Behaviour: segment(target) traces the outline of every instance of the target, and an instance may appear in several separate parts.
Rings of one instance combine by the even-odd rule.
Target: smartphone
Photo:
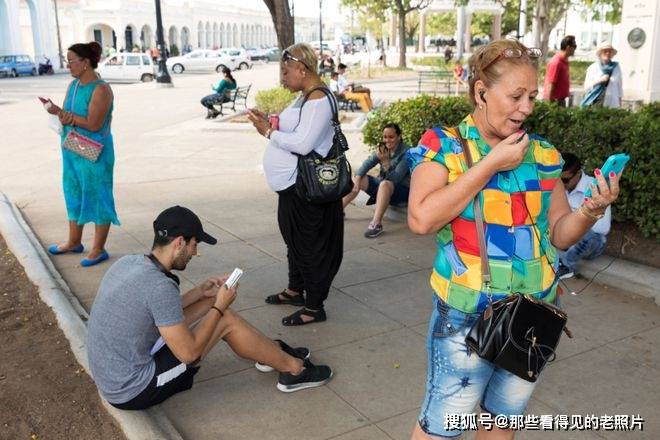
[[[610,172],[615,172],[613,173],[619,174],[623,169],[629,160],[630,158],[628,154],[622,153],[618,153],[610,156],[606,161],[601,168],[602,175],[606,180],[609,186],[609,176]],[[585,193],[585,197],[588,198],[592,195],[590,186]],[[598,185],[596,177],[592,182],[594,185]]]
[[[236,267],[230,276],[225,283],[225,286],[230,289],[236,285],[242,276],[243,275],[243,271]]]

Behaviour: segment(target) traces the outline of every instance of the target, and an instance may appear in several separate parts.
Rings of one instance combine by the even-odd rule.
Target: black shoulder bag
[[[333,114],[331,122],[334,129],[333,143],[326,157],[322,156],[313,150],[305,155],[298,155],[297,172],[297,178],[295,188],[297,195],[302,199],[311,203],[321,204],[340,200],[352,190],[353,184],[351,177],[351,167],[345,155],[345,151],[348,150],[348,143],[342,131],[338,118],[338,111],[337,104],[333,95],[326,87],[317,87],[306,94],[301,107],[301,111],[310,94],[316,90],[321,90],[329,100]]]
[[[491,278],[484,234],[484,226],[478,194],[474,197],[473,208],[480,251],[482,280],[488,294],[489,304],[468,333],[465,341],[470,350],[482,358],[504,369],[529,382],[535,382],[543,368],[556,357],[555,351],[563,330],[572,337],[566,326],[567,316],[561,309],[533,297],[517,293],[496,302],[491,302],[490,285]],[[456,131],[464,152],[469,169],[474,165],[469,147],[457,127]]]

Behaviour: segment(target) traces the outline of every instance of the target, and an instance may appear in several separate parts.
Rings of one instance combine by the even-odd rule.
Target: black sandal
[[[315,311],[303,307],[296,312],[282,319],[282,324],[285,326],[299,326],[313,323],[326,321],[327,318],[324,309],[322,309]],[[301,315],[305,315],[313,318],[312,320],[308,321],[303,320]]]
[[[285,305],[304,306],[304,298],[302,294],[294,295],[288,294],[285,289],[281,293],[273,295],[268,296],[264,301],[269,304],[280,305]],[[281,300],[280,295],[285,298]]]

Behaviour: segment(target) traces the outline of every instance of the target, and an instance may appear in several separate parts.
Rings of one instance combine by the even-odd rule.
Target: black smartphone
[[[523,139],[524,137],[527,133],[527,129],[521,125],[520,130],[524,130],[523,131],[522,135],[518,138],[516,139],[515,143],[520,143]]]

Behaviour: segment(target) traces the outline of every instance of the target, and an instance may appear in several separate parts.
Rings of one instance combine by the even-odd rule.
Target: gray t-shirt
[[[88,325],[87,353],[92,376],[105,399],[112,403],[125,403],[135,397],[147,387],[155,372],[155,362],[149,352],[160,335],[157,326],[168,326],[183,322],[184,318],[179,288],[175,282],[166,276],[145,256],[140,254],[124,256],[113,264],[104,276],[93,304]]]

